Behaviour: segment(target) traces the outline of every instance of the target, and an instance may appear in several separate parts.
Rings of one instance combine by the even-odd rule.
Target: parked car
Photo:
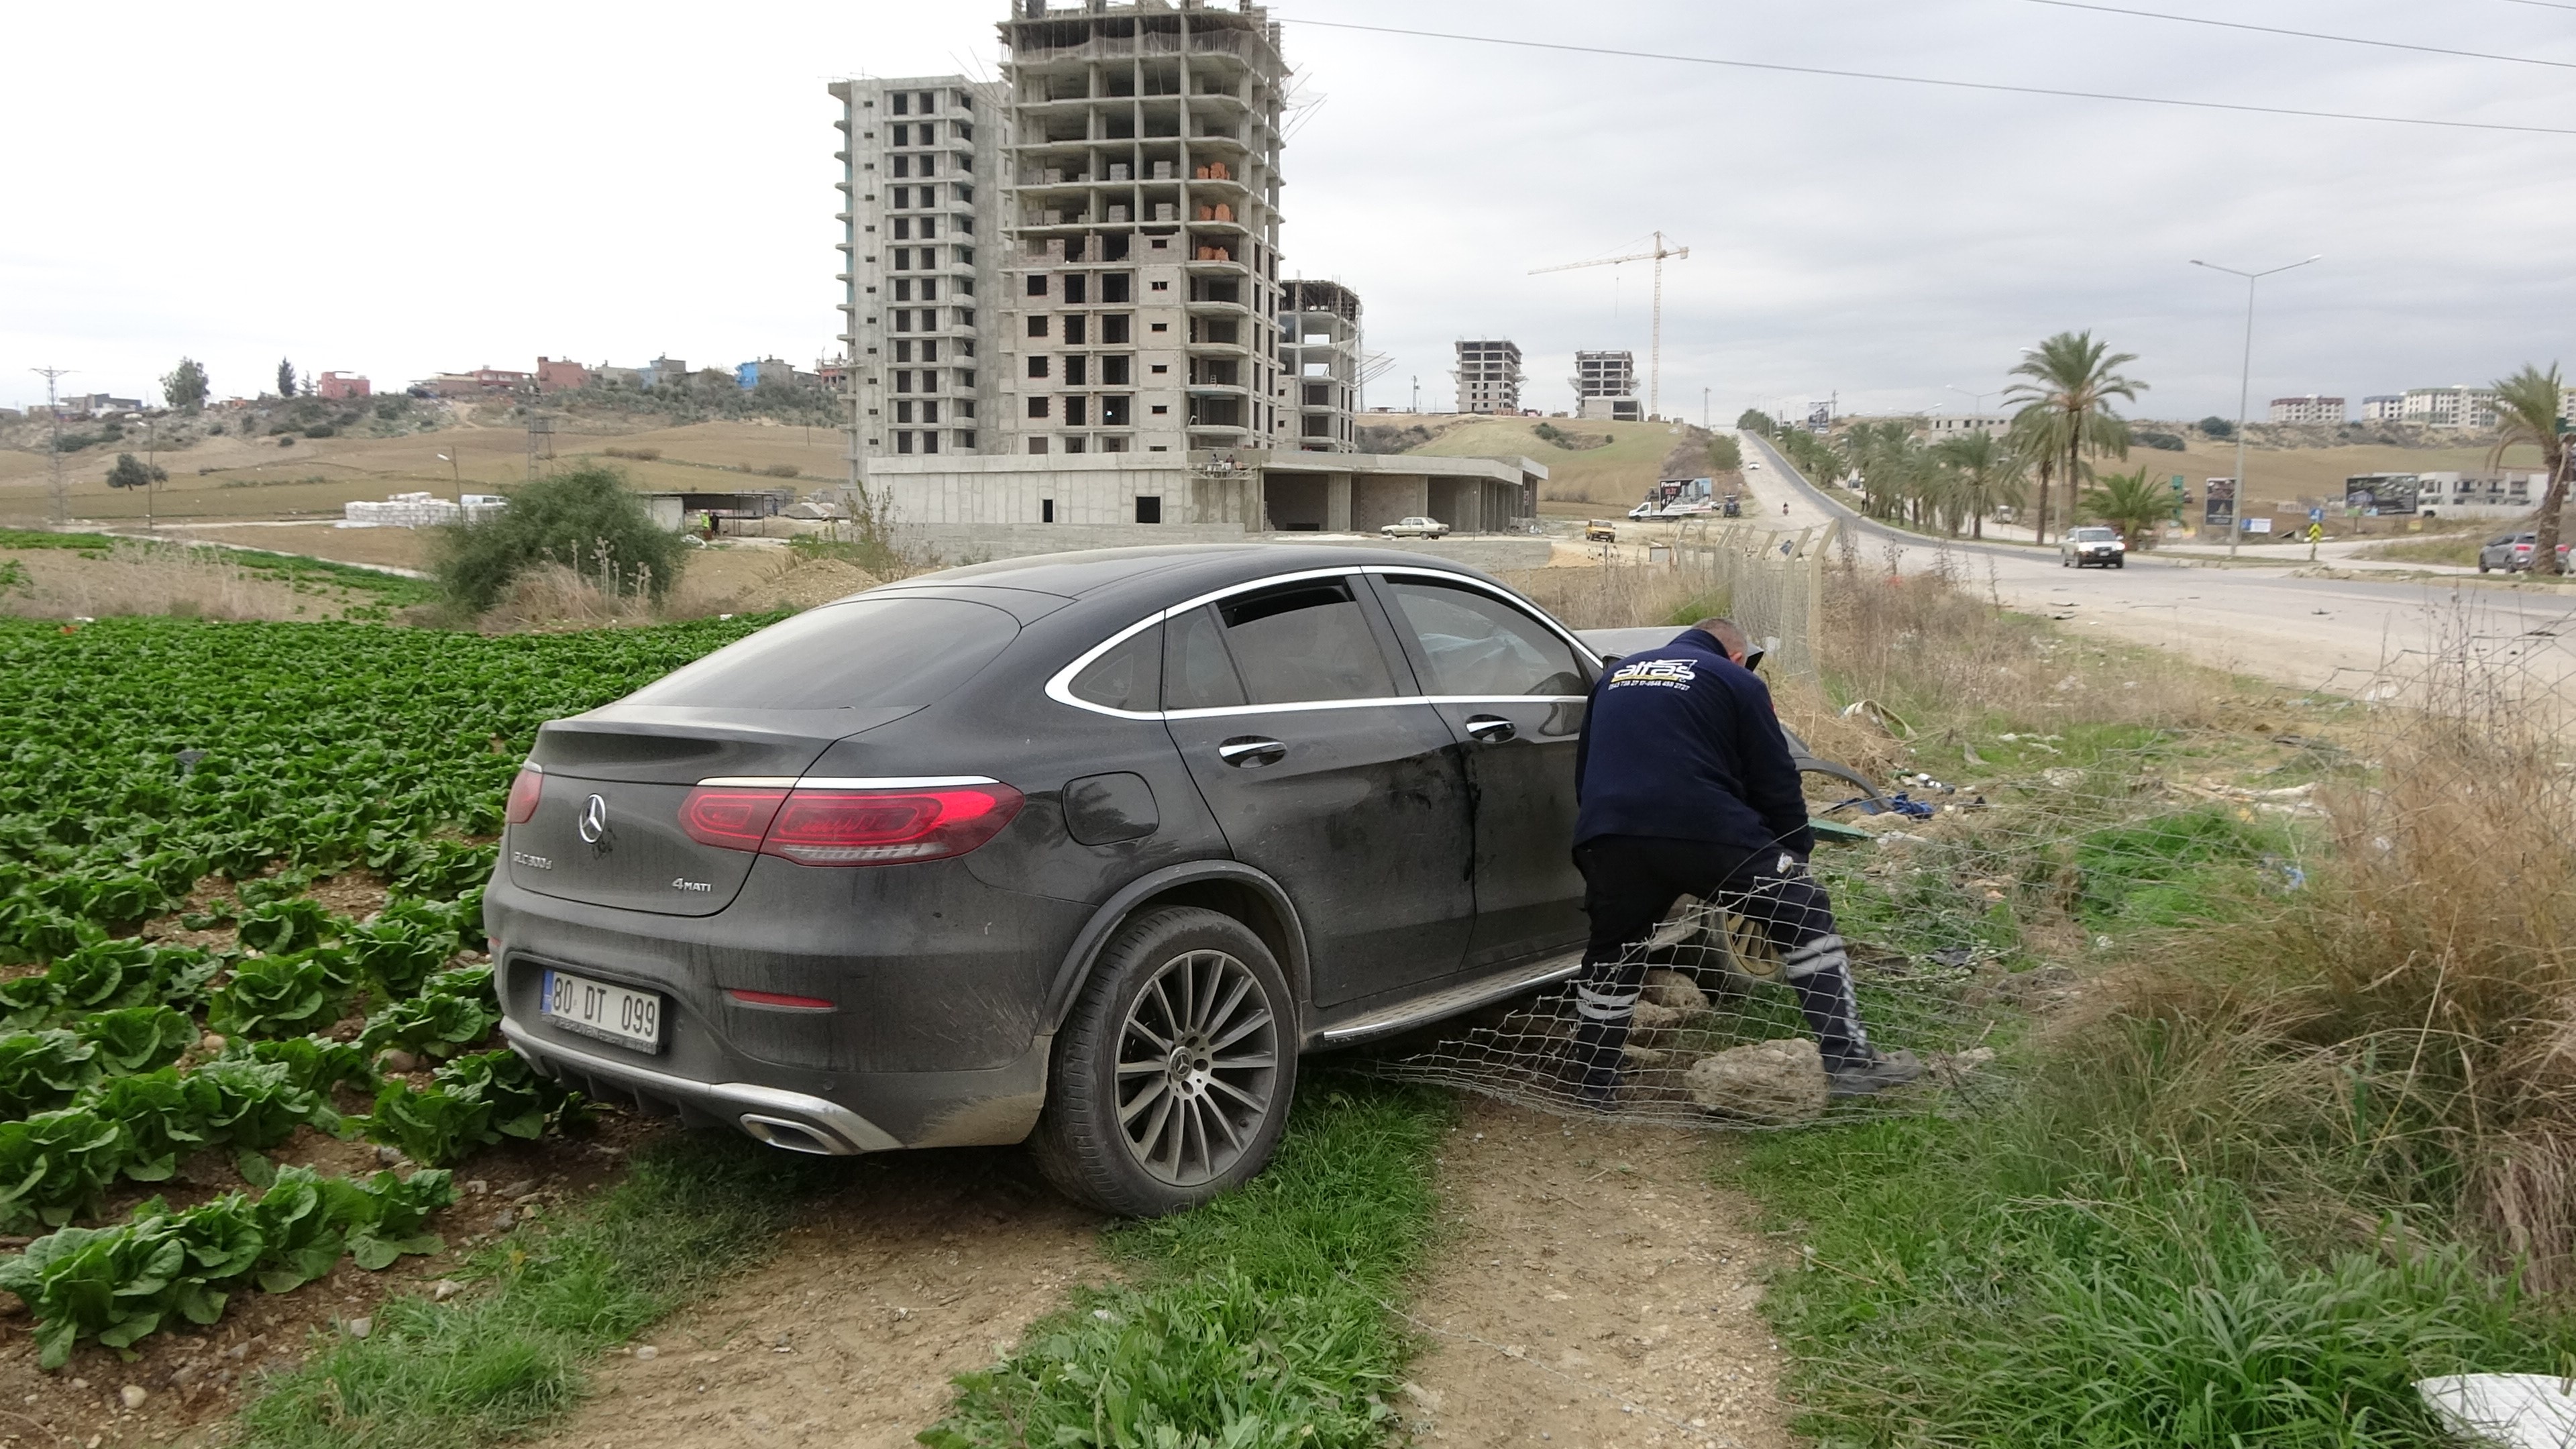
[[[1383,536],[1390,538],[1405,537],[1438,538],[1451,533],[1451,526],[1432,518],[1415,516],[1407,517],[1383,526],[1380,530]]]
[[[2061,565],[2080,568],[2090,566],[2125,568],[2125,541],[2116,529],[2097,526],[2085,526],[2069,530],[2061,537]]]
[[[838,1155],[897,1148],[1028,1142],[1049,1177],[1071,1196],[1115,1213],[1153,1214],[1200,1202],[1248,1178],[1269,1159],[1293,1097],[1301,1052],[1389,1036],[1567,977],[1586,935],[1581,879],[1570,864],[1574,745],[1599,659],[1577,636],[1506,586],[1465,566],[1354,547],[1242,546],[1075,553],[975,565],[888,584],[777,623],[604,707],[544,725],[514,784],[484,912],[509,1044],[541,1069],[603,1099],[731,1127],[785,1150]]]
[[[1583,537],[1586,542],[1599,542],[1606,543],[1615,542],[1616,538],[1615,526],[1609,522],[1598,520],[1590,520],[1585,526]]]
[[[2478,551],[2478,568],[2482,573],[2500,569],[2510,572],[2528,571],[2538,539],[2535,531],[2507,532],[2489,540]],[[2565,574],[2569,568],[2570,542],[2561,542],[2557,546],[2560,573]]]

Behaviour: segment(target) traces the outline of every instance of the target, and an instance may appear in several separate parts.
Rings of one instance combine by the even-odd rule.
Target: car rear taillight
[[[699,787],[692,790],[680,806],[680,824],[689,838],[702,845],[742,851],[757,852],[775,814],[789,792],[783,788]]]
[[[542,768],[534,763],[524,763],[514,778],[510,790],[505,811],[505,821],[509,824],[525,824],[533,817],[541,796],[543,780]]]
[[[682,803],[679,822],[691,839],[708,846],[768,854],[809,866],[858,866],[928,860],[964,855],[986,843],[1014,818],[1025,797],[1008,785],[992,784],[874,789],[698,787]]]

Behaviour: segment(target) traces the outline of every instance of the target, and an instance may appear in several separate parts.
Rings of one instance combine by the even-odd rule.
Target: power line
[[[2563,3],[2559,0],[2507,0],[2507,3],[2516,3],[2539,7],[2566,10],[2576,10],[2576,4]]]
[[[2540,135],[2576,136],[2575,128],[2335,112],[2249,104],[2085,91],[1674,54],[1284,17],[1277,17],[1291,24],[1373,33],[1491,44],[1501,46],[1705,65],[1757,71],[1868,80],[1964,90],[2131,103],[2193,109]]]
[[[2088,3],[2084,0],[2026,0],[2030,3],[2060,8],[2142,18],[2369,47],[2576,70],[2576,63],[2533,57],[2469,51],[2409,43],[2295,30],[2270,26]]]

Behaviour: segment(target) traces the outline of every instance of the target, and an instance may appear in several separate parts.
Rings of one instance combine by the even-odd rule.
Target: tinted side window
[[[1429,692],[1453,696],[1566,696],[1586,693],[1583,670],[1573,651],[1559,636],[1519,609],[1480,591],[1408,579],[1387,579],[1386,584],[1396,603],[1401,625],[1409,630],[1430,667]]]
[[[1397,692],[1389,666],[1348,583],[1342,580],[1321,580],[1281,586],[1222,601],[1217,605],[1225,626],[1225,638],[1251,703],[1266,704],[1390,697]]]
[[[1009,613],[989,605],[959,600],[897,597],[859,599],[809,610],[720,650],[628,696],[625,703],[662,706],[797,709],[929,705],[980,670],[1016,636],[1019,625]]]
[[[1245,704],[1245,694],[1225,647],[1220,626],[1211,608],[1202,607],[1171,619],[1165,627],[1164,706],[1168,709],[1220,708]]]
[[[1110,708],[1149,713],[1160,708],[1163,631],[1159,623],[1138,632],[1103,653],[1075,677],[1068,688],[1077,698]]]

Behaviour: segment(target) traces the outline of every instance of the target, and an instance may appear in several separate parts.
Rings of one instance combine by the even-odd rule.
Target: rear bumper
[[[501,1030],[513,1049],[548,1076],[578,1078],[591,1084],[592,1095],[606,1095],[601,1088],[722,1119],[761,1141],[786,1150],[837,1156],[895,1149],[904,1145],[853,1110],[825,1098],[742,1082],[706,1083],[541,1039],[517,1023],[504,1020]]]

